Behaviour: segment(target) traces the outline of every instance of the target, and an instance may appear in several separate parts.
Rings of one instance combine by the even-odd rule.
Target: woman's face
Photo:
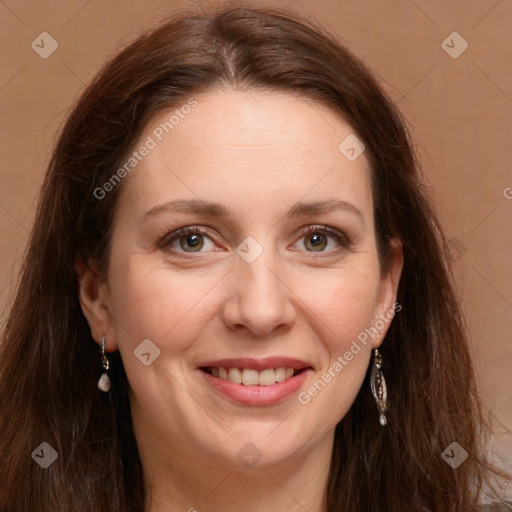
[[[380,276],[374,229],[372,197],[367,156],[353,135],[352,127],[322,105],[290,94],[223,90],[201,94],[152,120],[134,148],[134,155],[115,217],[108,274],[98,282],[98,296],[85,306],[95,339],[106,333],[108,351],[119,349],[128,378],[134,426],[142,457],[171,461],[176,457],[239,468],[264,468],[283,463],[332,441],[334,428],[350,408],[362,384],[373,348],[378,347],[390,322],[402,262],[399,245],[388,275]],[[186,227],[196,227],[188,234],[177,231]],[[367,421],[379,422],[377,411]]]

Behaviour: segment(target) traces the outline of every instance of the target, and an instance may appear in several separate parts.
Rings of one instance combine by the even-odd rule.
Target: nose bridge
[[[242,259],[237,262],[235,270],[240,287],[239,291],[249,298],[252,297],[260,298],[260,295],[267,296],[268,302],[272,299],[272,291],[283,293],[279,289],[283,284],[280,278],[280,264],[272,248],[266,248],[255,260],[250,263]]]
[[[272,235],[265,236],[265,244],[257,242],[254,238],[249,237],[242,242],[237,249],[239,256],[236,260],[233,272],[233,285],[236,291],[237,302],[231,305],[229,319],[232,324],[242,324],[258,335],[263,335],[267,334],[280,325],[290,323],[293,318],[293,309],[290,299],[291,292],[285,284],[284,267],[277,250],[271,245]]]

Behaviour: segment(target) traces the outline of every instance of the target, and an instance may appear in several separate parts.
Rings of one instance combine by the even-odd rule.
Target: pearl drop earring
[[[109,361],[106,355],[105,349],[105,345],[106,341],[105,335],[103,335],[101,342],[101,360],[104,372],[101,376],[98,382],[98,388],[104,392],[108,392],[110,389],[111,382],[107,372],[109,368]]]

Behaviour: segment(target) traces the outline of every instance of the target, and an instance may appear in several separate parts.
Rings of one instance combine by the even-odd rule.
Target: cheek
[[[362,332],[373,323],[374,319],[376,302],[378,295],[378,274],[370,268],[367,272],[352,269],[340,272],[339,276],[326,278],[318,281],[318,286],[314,290],[309,289],[306,296],[308,305],[322,321],[324,328],[331,334],[328,338],[332,347],[341,350]]]
[[[186,350],[194,339],[200,337],[205,327],[217,315],[223,299],[221,278],[224,272],[215,272],[211,267],[173,270],[163,266],[161,262],[146,255],[132,255],[125,257],[112,255],[112,270],[109,275],[111,312],[116,326],[116,340],[119,345],[129,346],[132,350],[145,339],[150,339],[157,345],[175,354]],[[308,323],[310,328],[315,330],[323,345],[336,354],[343,353],[353,340],[373,321],[378,282],[378,270],[369,264],[365,266],[341,268],[335,271],[300,272],[290,275],[292,288],[306,307],[302,308],[299,303],[295,303],[297,325]]]
[[[209,315],[204,306],[208,303],[203,300],[218,278],[208,273],[195,270],[173,271],[152,263],[151,259],[143,255],[138,255],[123,259],[118,258],[112,266],[116,271],[112,272],[109,279],[112,317],[118,326],[116,330],[119,345],[128,344],[134,348],[145,339],[150,339],[158,346],[166,344],[174,352],[178,352],[186,347],[196,331],[200,332],[201,326],[197,321],[199,311],[203,319]]]
[[[322,328],[317,353],[321,358],[321,369],[310,383],[298,396],[299,403],[315,417],[315,421],[327,428],[333,428],[345,415],[352,405],[363,382],[368,366],[371,351],[370,338],[365,330],[373,324],[378,287],[378,276],[375,271],[361,272],[351,269],[351,271],[341,272],[337,278],[326,279],[322,286],[317,288],[314,294],[309,295],[311,310],[322,320],[318,324]],[[366,342],[362,341],[361,335],[366,336]]]

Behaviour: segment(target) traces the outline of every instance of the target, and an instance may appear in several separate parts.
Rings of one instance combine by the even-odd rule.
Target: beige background
[[[272,3],[305,12],[332,29],[377,72],[411,123],[423,164],[454,248],[455,267],[472,334],[473,348],[488,406],[495,420],[496,459],[512,467],[512,379],[511,375],[512,285],[512,231],[509,226],[512,212],[512,177],[510,160],[512,101],[511,48],[512,4],[511,0],[459,1],[404,0],[394,1],[285,0]],[[0,71],[0,109],[3,121],[0,136],[0,309],[4,314],[13,292],[20,261],[34,214],[34,204],[55,132],[78,93],[120,42],[125,42],[178,7],[195,3],[174,1],[22,0],[0,0],[0,40],[2,60]],[[48,32],[59,43],[56,51],[44,60],[30,46],[42,32]],[[455,30],[470,46],[457,58],[450,57],[441,44]],[[462,40],[450,36],[444,44],[460,51]]]

